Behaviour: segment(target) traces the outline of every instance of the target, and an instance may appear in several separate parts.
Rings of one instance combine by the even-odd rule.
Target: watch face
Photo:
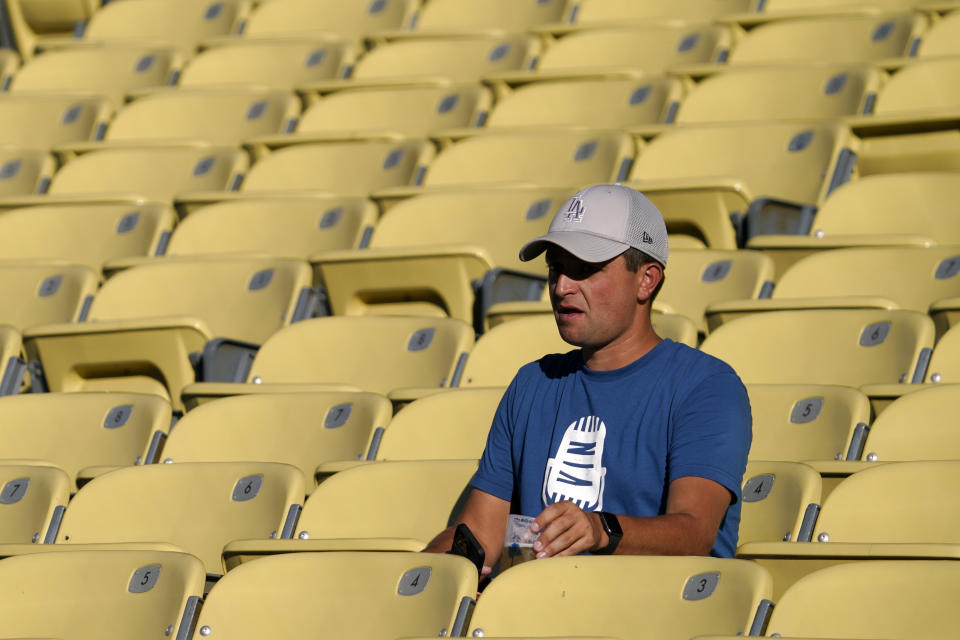
[[[609,536],[622,537],[623,533],[619,522],[616,516],[610,513],[602,512],[600,515],[601,521],[608,535]]]

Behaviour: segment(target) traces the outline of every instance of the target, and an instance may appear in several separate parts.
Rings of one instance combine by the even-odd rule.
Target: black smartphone
[[[461,523],[456,527],[452,546],[450,553],[462,556],[468,559],[476,566],[478,573],[482,570],[485,558],[485,553],[483,548],[472,533],[466,524]]]

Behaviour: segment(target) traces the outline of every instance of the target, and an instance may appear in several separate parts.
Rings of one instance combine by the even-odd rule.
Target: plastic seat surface
[[[821,475],[811,467],[801,463],[778,461],[753,461],[748,462],[744,475],[743,500],[738,545],[759,541],[798,540],[806,509],[809,504],[819,504],[821,497]]]
[[[69,475],[51,464],[38,461],[29,463],[21,461],[0,462],[0,542],[20,544],[41,543],[45,541],[57,508],[67,506],[73,484]]]

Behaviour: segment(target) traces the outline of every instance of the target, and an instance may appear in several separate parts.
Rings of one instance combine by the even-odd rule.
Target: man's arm
[[[712,548],[720,525],[731,500],[730,491],[719,483],[704,478],[689,476],[677,478],[669,484],[666,514],[652,517],[632,517],[616,514],[624,533],[615,554],[636,555],[707,555]],[[609,540],[601,525],[598,514],[584,512],[572,502],[553,503],[537,516],[531,528],[535,531],[542,531],[534,549],[539,557],[572,555],[605,547]]]
[[[510,508],[509,502],[477,489],[471,489],[467,502],[457,523],[437,535],[425,548],[424,552],[445,553],[451,549],[456,524],[465,523],[483,547],[485,554],[484,574],[489,573],[491,568],[499,558],[503,548],[506,531],[506,524]]]

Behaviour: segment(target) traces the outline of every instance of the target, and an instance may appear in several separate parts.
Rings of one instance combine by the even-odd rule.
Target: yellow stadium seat
[[[438,33],[474,33],[499,32],[514,33],[528,31],[540,25],[560,21],[565,11],[567,0],[450,0],[430,0],[417,13],[412,33],[423,36]]]
[[[150,548],[152,543],[163,543],[175,545],[201,558],[209,574],[222,574],[221,552],[225,543],[235,539],[289,536],[293,518],[305,493],[302,475],[295,467],[286,464],[259,462],[184,463],[168,465],[148,465],[118,469],[97,477],[83,487],[71,500],[58,532],[56,543],[69,549],[69,545],[135,544]]]
[[[89,267],[59,262],[23,261],[0,262],[0,287],[3,299],[17,302],[3,305],[0,311],[0,324],[10,325],[18,330],[37,325],[64,322],[74,322],[80,318],[90,298],[97,289],[99,278]]]
[[[777,20],[759,26],[749,32],[731,52],[729,65],[784,63],[794,64],[831,63],[847,64],[875,62],[906,55],[916,46],[915,42],[928,23],[928,19],[920,14],[904,12],[858,15],[846,15]]]
[[[723,360],[732,366],[746,383],[834,384],[857,387],[869,384],[890,384],[922,381],[935,327],[927,315],[912,311],[892,310],[803,310],[799,311],[780,311],[744,316],[726,323],[708,335],[702,346],[702,350]]]
[[[709,20],[745,11],[752,7],[755,3],[748,0],[723,0],[716,2],[704,3],[697,0],[657,0],[638,3],[633,0],[576,0],[570,3],[569,21],[572,27],[583,28],[594,28],[636,23],[647,23],[657,19],[696,20]]]
[[[233,379],[234,362],[249,363],[249,351],[284,326],[310,315],[308,287],[311,279],[307,265],[297,261],[263,258],[225,258],[188,260],[160,261],[123,271],[107,281],[94,298],[83,323],[41,325],[24,334],[24,345],[30,361],[39,361],[48,388],[55,391],[100,390],[142,390],[170,397],[175,408],[180,410],[179,389],[195,381],[199,372],[207,379]]]
[[[788,541],[801,539],[802,531],[805,526],[812,528],[817,506],[821,500],[821,475],[810,466],[801,463],[777,461],[749,461],[746,468],[742,492],[743,500],[738,540],[738,545],[760,541]]]
[[[207,88],[215,86],[261,86],[288,91],[301,84],[342,77],[344,73],[354,62],[356,55],[355,47],[335,37],[325,38],[312,38],[281,40],[239,40],[235,43],[205,50],[192,59],[184,68],[179,78],[179,86],[183,88]]]
[[[248,564],[231,571],[213,588],[205,601],[197,622],[198,636],[229,637],[241,640],[260,638],[278,633],[300,633],[305,629],[318,629],[339,638],[381,638],[460,635],[477,590],[477,571],[467,559],[450,555],[399,553],[316,553],[279,556]],[[267,591],[262,585],[273,585]]]
[[[373,0],[369,2],[344,2],[340,0],[285,0],[281,2],[262,2],[242,26],[241,34],[244,40],[259,39],[275,39],[294,36],[311,38],[320,35],[334,34],[346,39],[359,42],[364,36],[375,31],[408,27],[419,1],[415,0]]]
[[[960,461],[919,461],[879,464],[858,472],[842,480],[824,500],[809,543],[801,544],[790,542],[758,542],[742,545],[737,552],[737,557],[754,560],[772,573],[776,590],[775,600],[796,581],[816,569],[853,560],[870,560],[872,565],[877,560],[899,558],[957,558],[957,511],[951,498],[952,487],[960,472]]]
[[[325,317],[299,322],[278,332],[265,342],[245,375],[245,367],[239,368],[237,380],[249,380],[247,384],[208,383],[191,385],[183,390],[184,403],[189,408],[212,398],[228,395],[322,388],[359,389],[385,394],[402,387],[436,388],[450,385],[450,381],[458,377],[467,353],[473,345],[474,332],[468,324],[453,319],[416,317],[371,317]]]
[[[444,86],[454,83],[475,83],[488,74],[529,69],[539,52],[539,41],[531,35],[517,34],[513,35],[495,35],[454,38],[449,37],[404,39],[380,45],[359,59],[350,76],[345,79],[311,83],[301,86],[301,91],[324,94],[343,89],[374,86]]]
[[[697,224],[708,215],[723,217],[723,212],[702,214],[699,204],[727,196],[737,207],[725,212],[745,221],[745,233],[748,238],[760,233],[795,232],[808,222],[814,210],[832,191],[850,178],[857,160],[849,130],[831,123],[803,122],[728,123],[674,128],[660,135],[642,150],[631,168],[630,179],[634,186],[657,201],[658,191],[665,190],[669,193],[685,192],[689,196],[698,195],[679,204],[697,207],[691,211],[668,202],[663,211],[668,231],[683,232],[683,225]],[[678,230],[673,220],[682,224]]]
[[[305,486],[312,489],[315,465],[328,460],[361,460],[367,453],[367,443],[374,430],[382,430],[390,420],[392,407],[385,397],[370,393],[350,392],[319,392],[315,393],[282,393],[239,396],[224,398],[200,406],[186,414],[176,425],[163,447],[162,463],[197,462],[222,462],[252,460],[287,463],[298,467],[303,474]]]
[[[760,566],[738,560],[696,557],[617,556],[613,557],[563,557],[524,563],[509,569],[496,578],[480,596],[469,626],[471,635],[489,637],[518,637],[548,634],[575,635],[602,635],[645,639],[684,640],[703,633],[748,634],[760,602],[770,598],[771,578]],[[573,601],[580,603],[577,607],[566,606]]]
[[[210,147],[164,147],[152,148],[105,149],[85,154],[70,161],[54,175],[46,194],[37,196],[7,197],[0,201],[0,209],[43,204],[85,203],[116,203],[171,202],[176,195],[185,192],[226,189],[235,185],[246,164],[245,155],[237,149]]]
[[[56,38],[49,41],[49,45],[56,46],[144,43],[154,46],[173,47],[187,57],[193,55],[199,43],[207,39],[231,33],[243,3],[230,0],[216,0],[209,2],[198,2],[194,0],[139,0],[135,2],[119,2],[106,4],[94,13],[78,38],[65,39]],[[38,45],[41,49],[47,46],[49,40],[41,38]]]
[[[960,246],[946,245],[928,248],[912,247],[862,247],[815,252],[796,262],[781,275],[770,298],[762,300],[728,300],[710,304],[707,310],[708,324],[712,328],[744,314],[789,309],[869,308],[904,309],[926,313],[933,303],[941,299],[960,296]]]
[[[937,342],[930,360],[925,382],[936,383],[952,383],[960,381],[960,342],[960,330],[955,330],[951,328],[944,333]]]
[[[918,57],[925,58],[933,58],[943,56],[948,56],[960,54],[957,42],[957,38],[960,33],[960,15],[952,13],[942,19],[932,24],[930,29],[923,37],[916,52]]]
[[[290,540],[261,539],[236,540],[224,548],[224,565],[229,573],[237,565],[264,555],[309,551],[420,551],[439,532],[456,520],[470,480],[477,469],[477,460],[406,460],[379,462],[342,471],[323,481],[308,498],[296,526],[296,535]]]
[[[0,542],[7,544],[51,543],[68,501],[73,484],[66,472],[48,463],[30,461],[25,464],[18,461],[4,461],[0,466]]]
[[[316,479],[321,483],[330,475],[348,468],[383,461],[437,459],[441,460],[480,459],[495,411],[503,394],[503,387],[451,389],[423,397],[403,406],[385,429],[378,429],[372,433],[365,461],[346,458],[321,462],[316,469]]]
[[[333,195],[364,198],[376,190],[416,183],[426,163],[433,153],[433,147],[423,139],[402,141],[357,141],[351,142],[295,145],[272,152],[257,161],[245,176],[238,193],[200,192],[188,194],[178,200],[179,204],[189,211],[200,205],[229,200],[280,196]]]
[[[960,575],[960,563],[948,561],[897,560],[853,563],[822,569],[800,580],[789,588],[775,604],[766,633],[789,637],[817,637],[856,638],[879,637],[931,640],[946,637],[953,633],[960,619],[953,604],[958,596],[957,580]]]
[[[499,129],[513,127],[562,126],[583,126],[614,129],[665,124],[671,124],[685,92],[684,83],[679,79],[667,76],[642,76],[637,78],[602,77],[534,83],[522,86],[505,95],[501,96],[486,123],[488,129]]]
[[[958,442],[951,418],[953,408],[960,394],[960,389],[956,385],[947,384],[933,386],[901,397],[887,406],[871,426],[863,451],[863,460],[870,463],[896,461],[954,459],[958,457]]]
[[[12,147],[0,147],[0,197],[21,196],[45,193],[49,187],[55,164],[52,156],[43,151],[23,149]]]
[[[385,139],[424,138],[434,131],[452,128],[480,126],[490,107],[491,99],[489,91],[476,84],[456,84],[447,86],[368,87],[362,90],[338,92],[318,98],[307,92],[314,102],[302,115],[293,134],[283,136],[261,137],[251,142],[273,148],[294,143],[315,141],[319,142],[361,139]]]
[[[140,206],[119,204],[42,206],[10,210],[0,215],[0,253],[6,260],[21,259],[64,260],[85,266],[99,273],[105,262],[121,258],[156,255],[163,252],[177,216],[169,205],[148,203]]]
[[[817,461],[828,460],[853,460],[858,458],[870,419],[870,406],[867,396],[852,388],[840,386],[793,384],[747,384],[753,418],[753,439],[749,455],[751,460]]]
[[[15,328],[8,325],[0,324],[0,396],[9,395],[18,393],[21,389],[26,371],[26,364],[22,357],[22,339],[19,331]]]
[[[0,135],[4,143],[24,148],[48,150],[57,145],[66,143],[90,141],[96,137],[112,115],[112,110],[108,101],[104,97],[65,94],[59,95],[30,94],[26,93],[6,95],[0,103]]]
[[[552,213],[563,203],[569,194],[568,190],[532,189],[426,193],[398,203],[384,215],[375,228],[368,249],[318,253],[310,259],[323,283],[334,314],[359,315],[372,313],[445,315],[475,324],[482,319],[483,308],[497,299],[494,269],[537,274],[538,278],[516,286],[534,288],[538,294],[546,275],[541,265],[532,266],[519,260],[518,248],[524,239],[545,233]],[[516,292],[506,291],[500,296],[507,296]]]
[[[953,214],[953,204],[960,195],[960,184],[952,173],[922,172],[909,172],[865,177],[842,185],[827,198],[811,223],[808,235],[757,235],[748,240],[748,247],[760,250],[773,257],[779,275],[802,257],[822,249],[864,246],[926,246],[942,244],[960,244],[960,221]],[[909,226],[904,226],[904,219],[908,214]]]
[[[228,88],[218,87],[214,89],[182,89],[145,96],[119,110],[107,128],[102,141],[61,145],[58,150],[62,152],[82,152],[115,146],[185,145],[190,146],[210,145],[227,146],[238,146],[245,140],[258,135],[276,134],[293,128],[300,110],[299,102],[293,94],[287,91],[256,88]]]
[[[881,73],[875,68],[859,64],[759,67],[757,68],[734,68],[706,79],[694,87],[682,102],[676,116],[677,125],[713,122],[739,122],[759,120],[820,119],[826,120],[867,113],[876,98],[882,80]]]
[[[387,189],[374,193],[372,197],[388,207],[397,200],[434,188],[477,188],[534,186],[570,189],[574,186],[619,181],[625,178],[635,152],[634,142],[624,132],[575,128],[567,130],[550,129],[487,134],[462,140],[441,151],[428,167],[421,187]]]
[[[616,28],[591,29],[569,34],[554,43],[541,55],[534,70],[503,72],[487,75],[486,80],[495,86],[513,87],[536,81],[604,76],[636,77],[640,74],[659,74],[676,65],[723,62],[733,44],[730,30],[726,27],[715,25],[675,23],[661,24],[655,21],[641,26],[620,25]]]
[[[757,4],[755,11],[727,17],[747,26],[791,18],[820,17],[882,13],[886,11],[912,11],[919,3],[915,0],[870,0],[866,2],[859,0],[766,0]]]
[[[201,562],[191,555],[168,551],[105,551],[89,550],[29,554],[5,559],[0,564],[0,633],[6,637],[53,637],[89,640],[105,637],[188,637],[191,622],[204,591],[204,570]]]
[[[90,476],[85,470],[91,467],[129,466],[154,462],[164,435],[168,432],[171,420],[170,404],[158,396],[141,394],[96,393],[47,394],[23,394],[3,398],[0,402],[0,438],[4,443],[1,454],[4,459],[32,459],[54,464],[67,473],[72,487],[79,476]]]
[[[122,106],[126,95],[137,90],[160,87],[169,84],[172,75],[181,65],[180,55],[169,49],[145,46],[116,45],[108,46],[52,51],[35,58],[23,66],[17,73],[10,88],[13,94],[32,92],[83,92],[97,94],[107,99],[114,108]]]
[[[752,299],[767,297],[772,286],[773,266],[771,259],[758,252],[700,249],[678,249],[670,252],[669,260],[662,289],[654,302],[654,307],[661,312],[682,315],[692,320],[700,332],[706,333],[705,311],[713,304],[745,295]]]
[[[182,256],[221,254],[257,253],[303,260],[320,251],[354,248],[366,245],[377,216],[376,207],[366,199],[354,198],[305,197],[254,197],[209,205],[195,210],[179,223],[169,242],[165,255]]]

